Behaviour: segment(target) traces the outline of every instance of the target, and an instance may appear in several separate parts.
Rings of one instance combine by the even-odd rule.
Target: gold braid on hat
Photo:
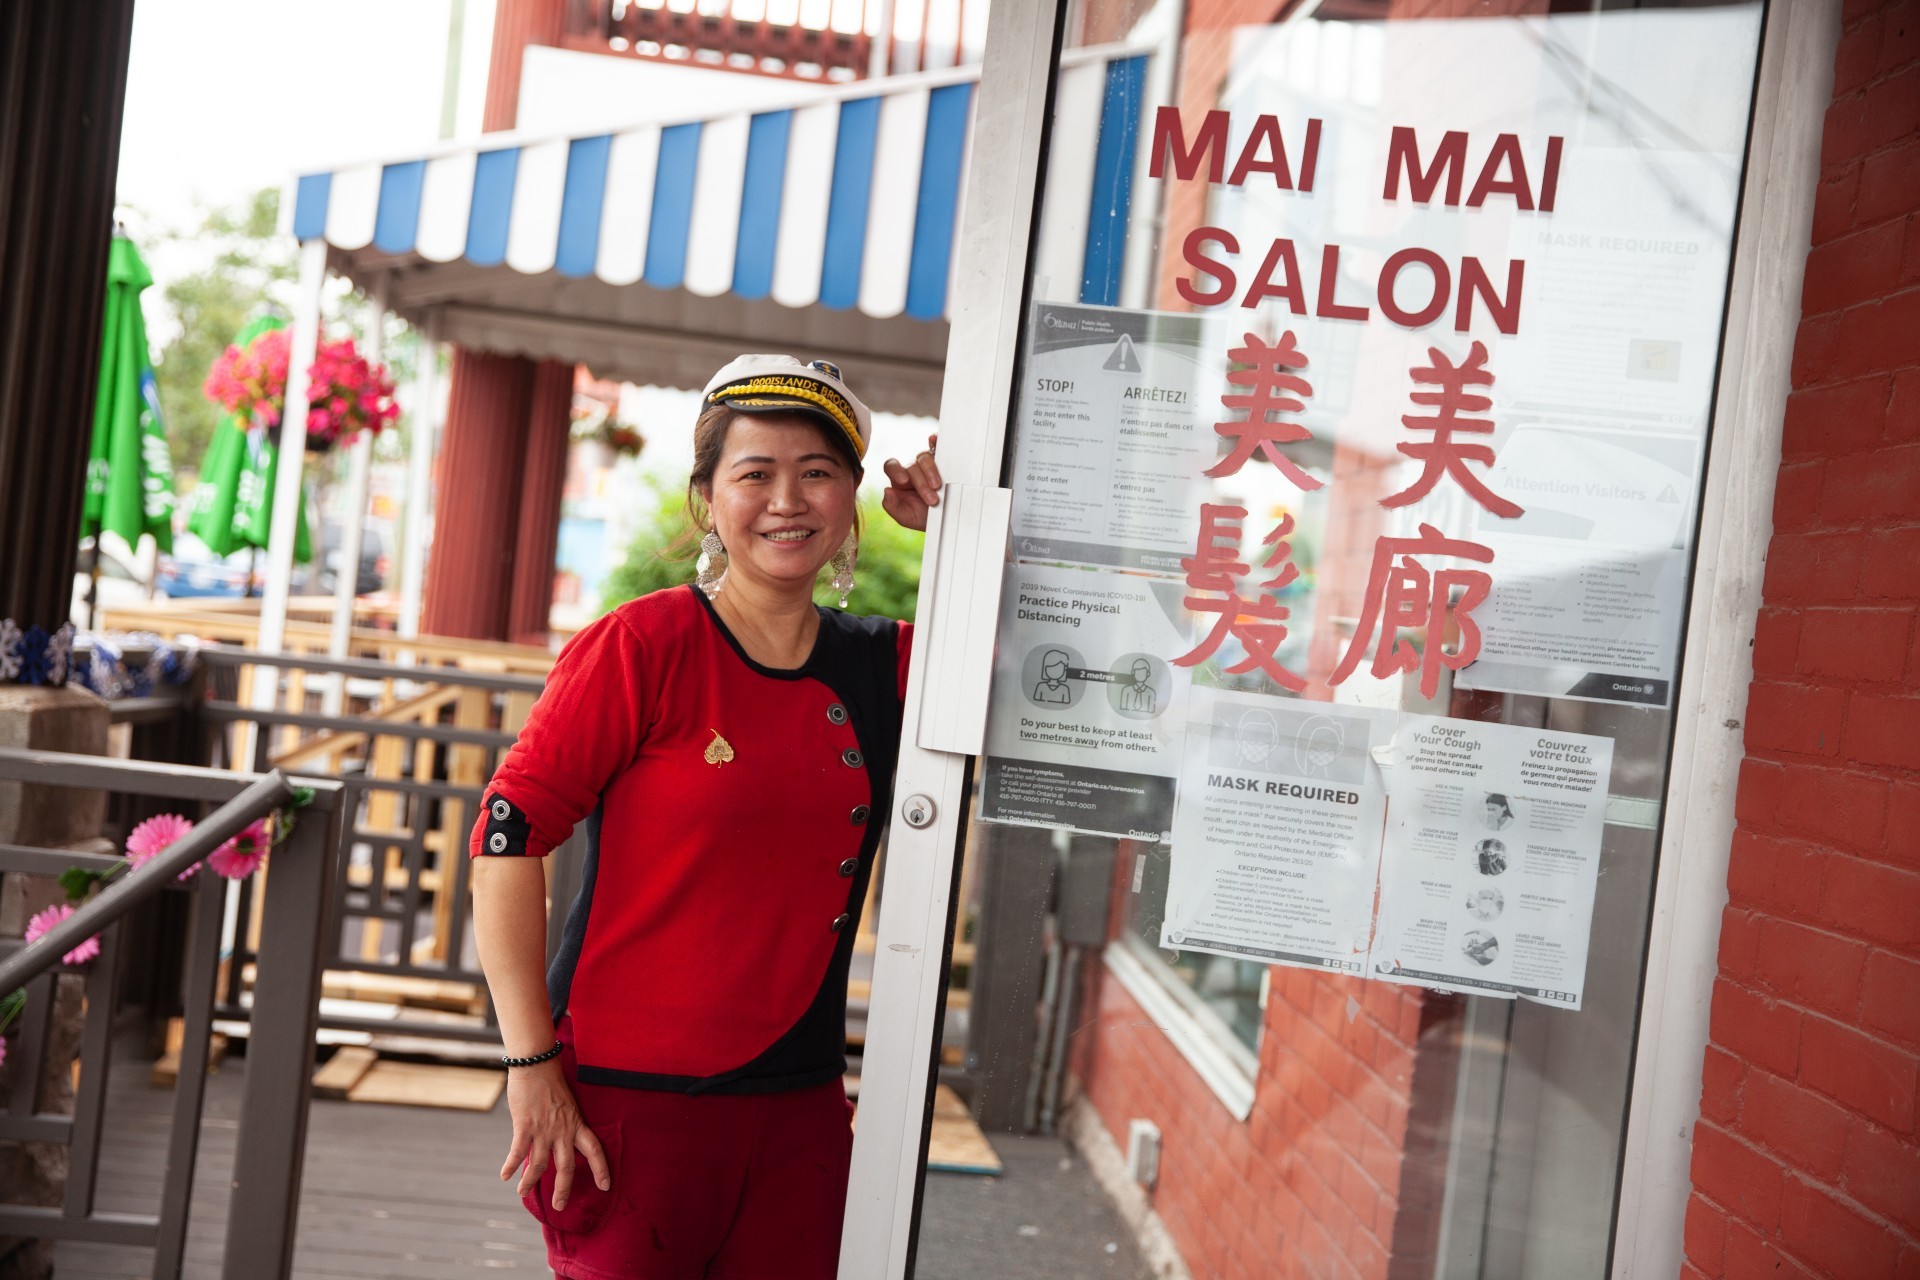
[[[755,408],[776,408],[796,398],[825,411],[841,427],[853,444],[857,454],[864,454],[865,446],[850,404],[843,395],[811,378],[781,375],[764,375],[729,384],[717,389],[708,396],[709,403],[736,403]]]

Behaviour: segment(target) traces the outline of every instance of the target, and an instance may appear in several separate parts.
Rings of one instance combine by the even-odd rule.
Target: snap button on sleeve
[[[851,877],[857,872],[860,860],[856,857],[848,857],[839,866],[839,874],[843,877]]]
[[[869,806],[863,804],[855,807],[850,814],[850,822],[854,825],[862,825],[867,822],[871,811]]]
[[[839,933],[845,928],[852,918],[850,913],[842,913],[833,920],[830,927],[832,932]]]
[[[485,823],[480,852],[489,855],[523,856],[527,854],[532,833],[530,818],[506,797],[496,794],[489,797],[482,806]]]
[[[848,713],[845,707],[838,703],[833,703],[827,709],[827,718],[835,725],[841,725],[847,722]]]
[[[852,768],[860,768],[865,759],[857,749],[849,749],[842,754],[841,758],[844,764]]]

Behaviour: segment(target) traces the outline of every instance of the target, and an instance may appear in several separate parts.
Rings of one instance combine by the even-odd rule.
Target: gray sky
[[[117,195],[130,229],[160,284],[201,265],[191,244],[170,247],[157,243],[159,231],[192,227],[204,206],[237,203],[264,186],[281,186],[295,172],[336,167],[340,161],[399,155],[427,147],[438,138],[450,0],[329,0],[324,6],[297,0],[140,0],[135,15]],[[477,134],[493,11],[492,0],[466,0],[459,135]],[[875,459],[920,448],[925,422],[882,415],[876,424]],[[634,404],[651,421],[690,421],[698,403],[696,394],[651,388]],[[654,431],[647,462],[684,471],[691,445],[670,432]],[[157,348],[170,329],[154,290],[145,296],[150,333]]]
[[[450,0],[330,0],[323,5],[287,0],[143,0],[136,6],[117,194],[136,237],[192,223],[197,205],[234,203],[261,187],[282,185],[293,172],[339,160],[384,155],[426,146],[438,135]],[[474,121],[486,63],[483,42],[469,62],[464,94]],[[483,38],[491,25],[491,2],[469,0],[467,29]]]

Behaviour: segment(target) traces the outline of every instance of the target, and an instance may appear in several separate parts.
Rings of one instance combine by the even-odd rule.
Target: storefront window
[[[1223,1128],[1188,1041],[1146,1016],[1127,986],[1096,976],[1076,1017],[1075,1090],[1119,1146],[1134,1119],[1157,1125],[1166,1150],[1153,1203],[1198,1275],[1206,1250],[1224,1248],[1255,1274],[1326,1270],[1312,1259],[1340,1257],[1364,1275],[1602,1277],[1607,1268],[1692,561],[1762,15],[1759,3],[1568,7],[1543,0],[1276,4],[1272,17],[1223,0],[1084,0],[1061,56],[1006,471],[1014,512],[976,822],[1063,828],[1116,844],[1106,975],[1147,962],[1229,1035],[1251,1070],[1252,1099]],[[1251,1190],[1246,1214],[1220,1209],[1216,1166]]]
[[[1202,952],[1162,948],[1162,928],[1170,866],[1169,845],[1140,846],[1134,854],[1141,881],[1140,891],[1128,897],[1126,928],[1135,951],[1147,963],[1160,968],[1159,976],[1189,990],[1208,1015],[1198,1018],[1207,1033],[1226,1037],[1250,1050],[1258,1051],[1265,996],[1267,966],[1248,960]]]

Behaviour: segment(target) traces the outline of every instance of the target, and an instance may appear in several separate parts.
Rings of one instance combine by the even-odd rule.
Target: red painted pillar
[[[522,62],[525,49],[530,46],[561,46],[564,30],[565,0],[497,0],[483,116],[483,130],[490,132],[515,128]]]
[[[556,468],[563,479],[572,381],[572,365],[456,350],[439,471],[441,486],[424,594],[422,628],[426,634],[485,639],[525,638],[544,643],[559,511],[559,480],[553,481],[550,499],[543,484],[523,486],[523,465]],[[483,123],[487,132],[513,128],[516,120],[522,60],[527,46],[561,44],[565,0],[497,0]],[[554,369],[543,381],[537,369]]]
[[[519,486],[519,512],[505,638],[523,643],[546,644],[554,581],[558,526],[567,468],[575,365],[550,359],[535,366],[524,430],[524,453]]]
[[[505,639],[520,511],[519,494],[532,381],[529,360],[462,350],[455,351],[447,424],[438,461],[439,499],[424,594],[422,630],[425,634],[483,639]]]

